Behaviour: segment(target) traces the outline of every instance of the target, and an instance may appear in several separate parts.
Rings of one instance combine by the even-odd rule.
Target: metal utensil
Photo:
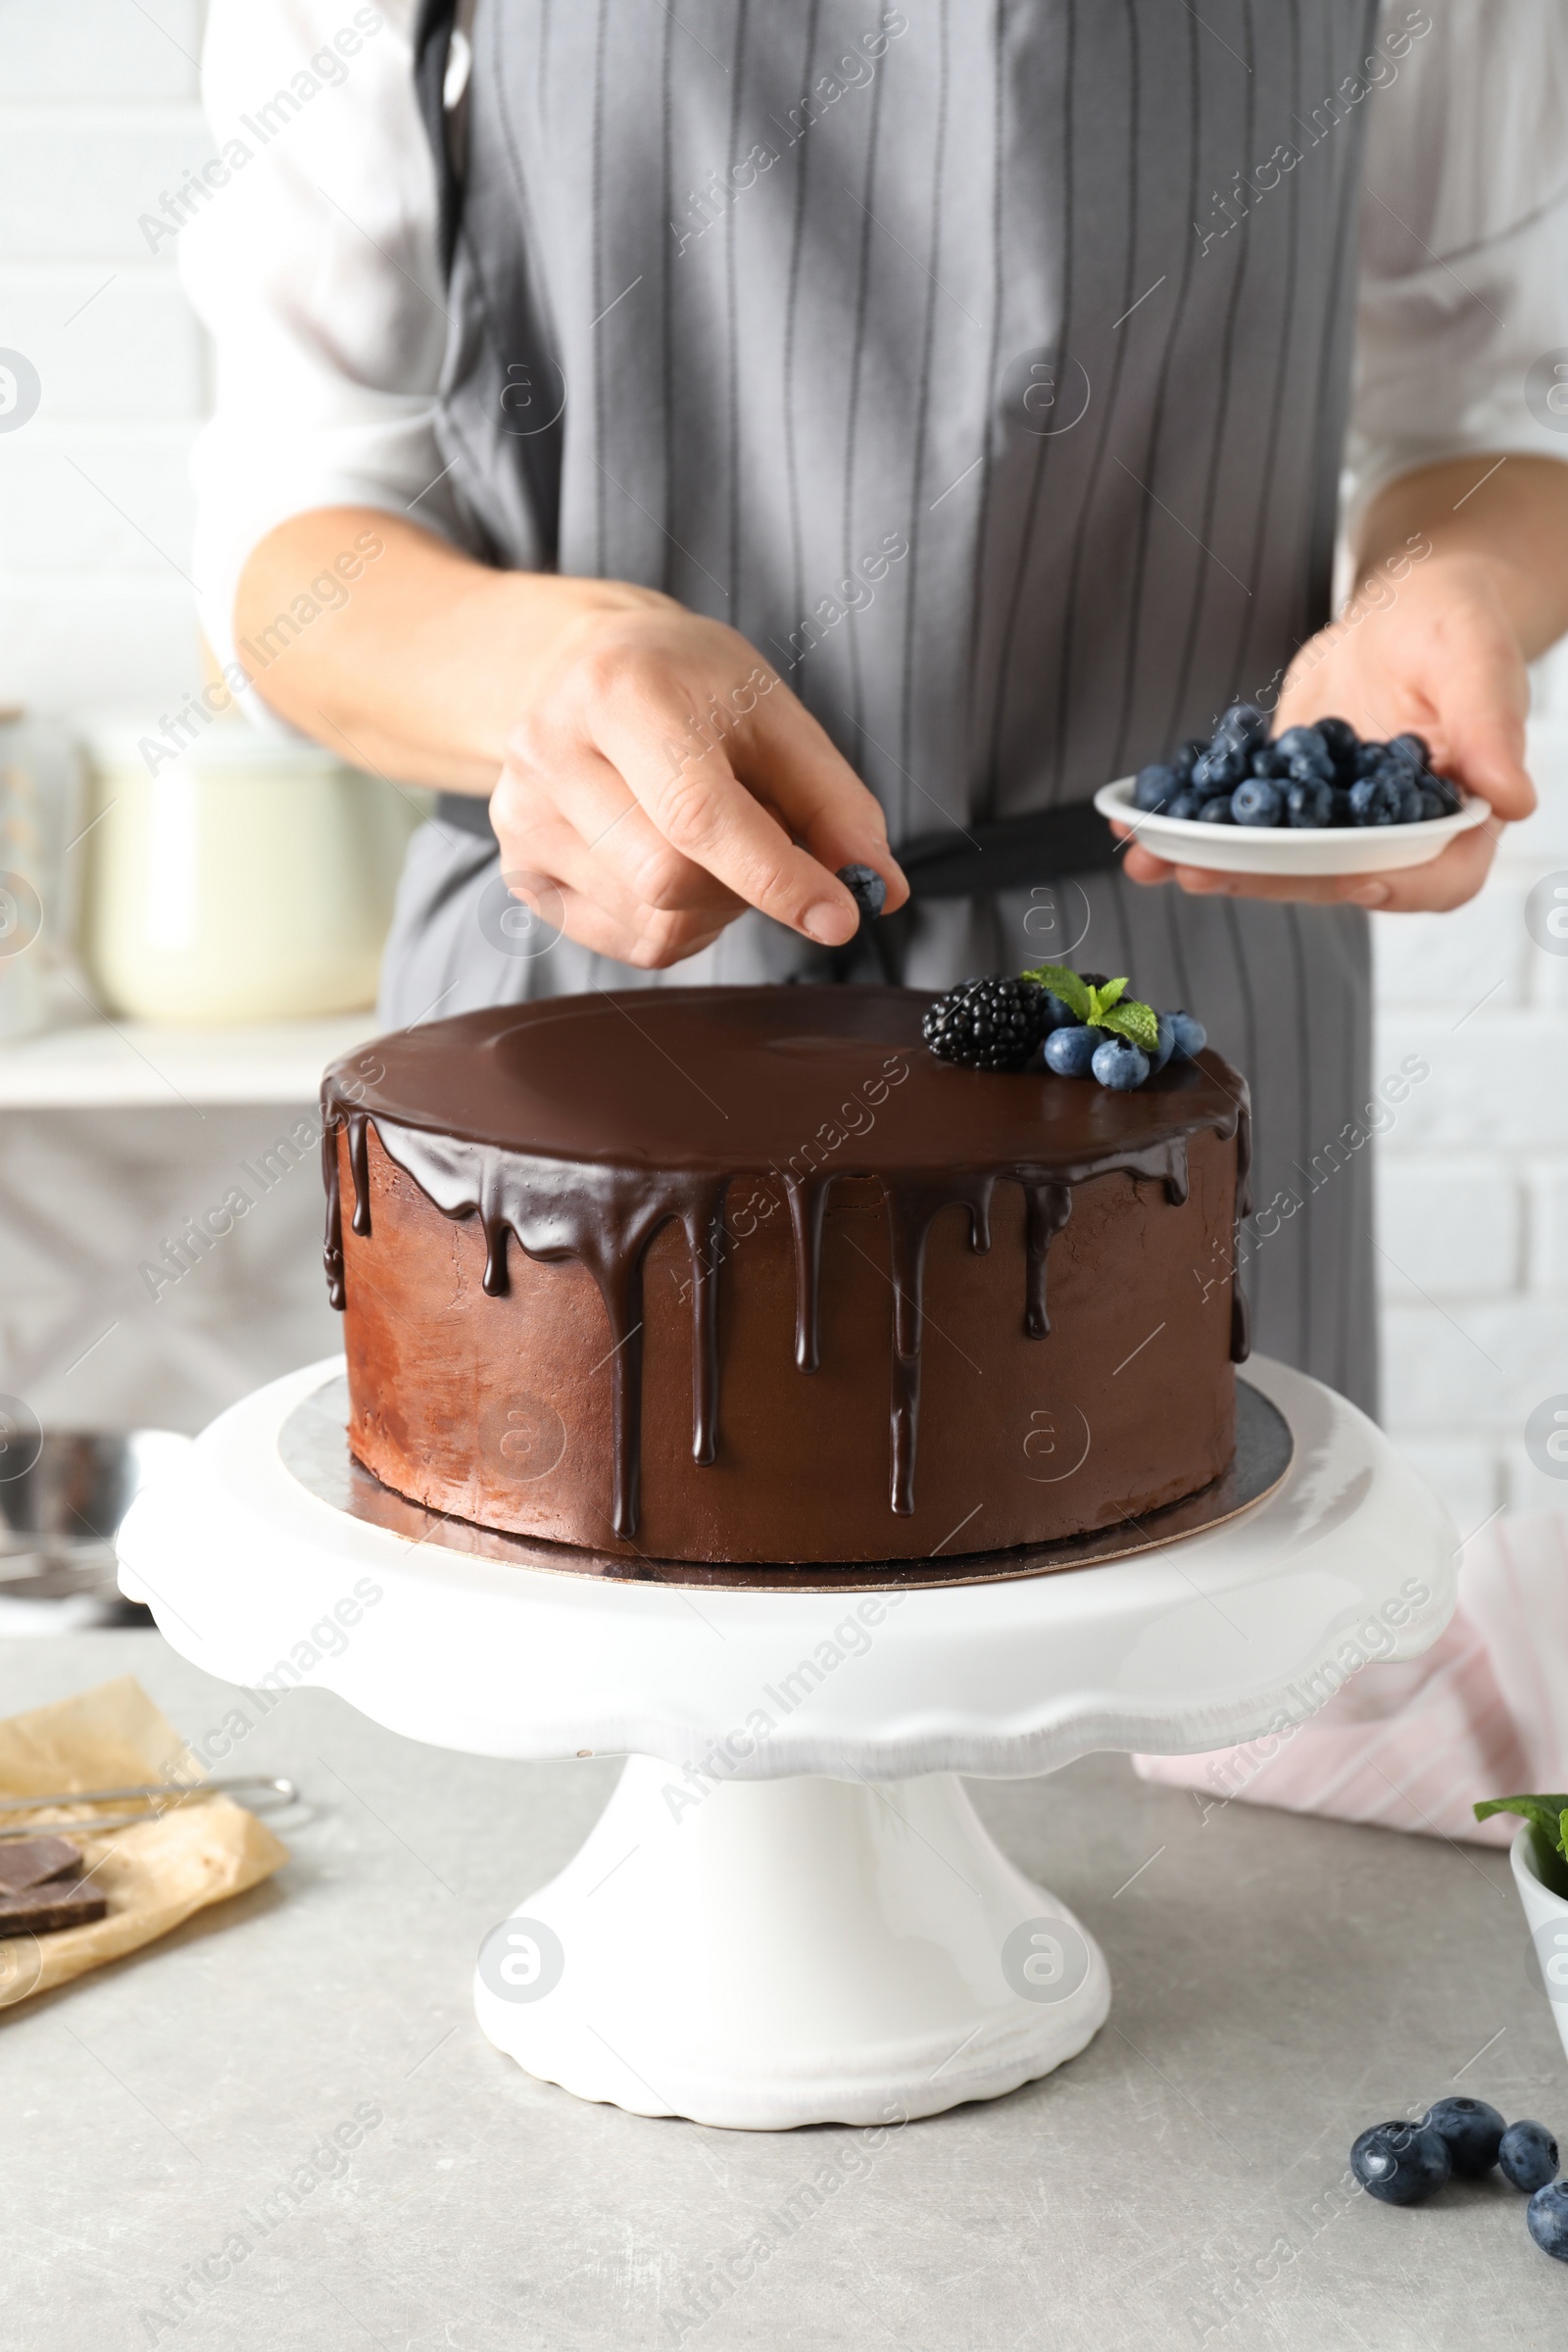
[[[137,1812],[70,1823],[42,1824],[30,1819],[25,1826],[0,1826],[0,1839],[29,1838],[48,1828],[76,1828],[89,1835],[161,1818],[166,1813],[193,1799],[243,1789],[261,1790],[270,1795],[271,1803],[251,1802],[249,1809],[259,1813],[276,1810],[299,1800],[298,1786],[285,1776],[229,1776],[191,1784],[172,1783],[146,1784],[107,1789],[42,1792],[28,1796],[0,1799],[0,1814],[32,1813],[46,1809],[163,1798],[171,1801],[160,1804],[150,1802]]]
[[[148,1612],[119,1595],[115,1538],[133,1497],[158,1465],[191,1442],[170,1431],[141,1430],[129,1432],[48,1431],[35,1434],[21,1455],[22,1466],[0,1477],[0,1599],[64,1600],[83,1597],[101,1602],[108,1622],[150,1623]]]

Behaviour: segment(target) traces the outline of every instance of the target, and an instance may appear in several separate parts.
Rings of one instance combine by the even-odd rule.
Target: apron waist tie
[[[964,898],[1015,888],[1029,888],[1087,872],[1113,869],[1120,845],[1090,802],[1082,802],[1000,819],[978,820],[968,829],[953,824],[914,836],[893,849],[910,886],[911,902]],[[901,984],[909,936],[908,907],[868,926],[845,948],[829,951],[829,977],[848,981],[869,946],[886,981]],[[496,845],[486,801],[476,796],[443,793],[436,800],[435,820]]]
[[[1000,819],[980,820],[965,829],[954,824],[911,837],[893,850],[916,899],[954,899],[1047,883],[1079,873],[1112,869],[1119,844],[1089,801]],[[438,794],[434,813],[438,822],[495,844],[486,802],[475,795]]]

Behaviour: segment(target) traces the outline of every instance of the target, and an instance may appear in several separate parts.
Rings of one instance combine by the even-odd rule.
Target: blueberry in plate
[[[1238,825],[1256,827],[1275,827],[1282,821],[1285,808],[1284,797],[1277,784],[1267,779],[1250,777],[1235,789],[1230,802],[1231,815]]]
[[[1190,781],[1194,764],[1208,747],[1201,739],[1190,739],[1181,745],[1169,762],[1181,783]]]
[[[1448,2144],[1437,2131],[1397,2119],[1365,2130],[1353,2142],[1349,2163],[1355,2178],[1372,2197],[1390,2204],[1406,2205],[1425,2200],[1447,2182],[1452,2169]]]
[[[1255,777],[1274,779],[1288,776],[1290,768],[1290,756],[1281,753],[1275,743],[1264,743],[1252,752],[1250,760],[1250,773]]]
[[[1461,797],[1457,788],[1450,779],[1427,772],[1421,779],[1423,792],[1433,795],[1440,803],[1442,815],[1452,815],[1460,812],[1462,805]]]
[[[1349,788],[1337,784],[1332,789],[1332,811],[1330,823],[1333,828],[1343,829],[1351,827],[1354,823]]]
[[[1438,2132],[1446,2142],[1454,2175],[1477,2179],[1496,2165],[1506,2119],[1490,2103],[1468,2096],[1449,2096],[1437,2101],[1422,2119],[1422,2127]]]
[[[1568,2184],[1558,2182],[1542,2186],[1532,2196],[1526,2212],[1527,2226],[1534,2241],[1544,2252],[1558,2260],[1568,2262]]]
[[[1354,730],[1345,719],[1330,715],[1314,722],[1315,731],[1328,750],[1335,766],[1336,776],[1353,780],[1355,756],[1360,742]]]
[[[1520,2190],[1531,2194],[1555,2180],[1559,2171],[1559,2153],[1557,2140],[1544,2127],[1531,2120],[1522,2120],[1507,2127],[1501,2135],[1496,2160],[1506,2179]]]
[[[1194,763],[1191,780],[1193,788],[1205,795],[1234,789],[1249,772],[1250,749],[1218,741],[1204,752]]]
[[[1174,1059],[1194,1058],[1207,1044],[1207,1034],[1203,1024],[1184,1010],[1179,1008],[1160,1016],[1161,1021],[1168,1019],[1172,1026]]]
[[[1333,784],[1336,772],[1334,763],[1325,747],[1319,741],[1314,749],[1294,754],[1290,759],[1287,772],[1292,779],[1301,781],[1315,780]]]
[[[1141,1086],[1151,1073],[1150,1059],[1141,1049],[1126,1039],[1110,1035],[1095,1048],[1091,1061],[1092,1073],[1101,1085],[1112,1091],[1132,1091]]]
[[[1390,741],[1389,750],[1402,754],[1419,772],[1430,768],[1431,755],[1429,745],[1422,736],[1414,732],[1404,732]]]
[[[1134,805],[1139,810],[1148,813],[1157,813],[1177,795],[1182,783],[1174,766],[1163,763],[1151,763],[1139,769],[1135,784]]]
[[[1390,774],[1386,763],[1370,774],[1361,776],[1350,789],[1349,798],[1352,824],[1362,826],[1387,826],[1398,822],[1402,802],[1402,779],[1396,773]]]
[[[1243,702],[1230,706],[1223,714],[1215,731],[1215,742],[1223,737],[1227,742],[1250,750],[1264,741],[1267,734],[1267,722],[1262,712],[1255,706]]]
[[[1358,745],[1354,756],[1352,780],[1369,775],[1382,763],[1387,755],[1388,747],[1385,743],[1374,741],[1364,741]]]
[[[1419,822],[1424,812],[1426,795],[1421,781],[1407,774],[1401,784],[1398,823]]]
[[[1094,1056],[1102,1040],[1103,1032],[1077,1022],[1054,1030],[1045,1040],[1044,1057],[1048,1067],[1060,1076],[1086,1078],[1091,1075]]]
[[[1336,794],[1334,787],[1317,779],[1291,781],[1286,792],[1286,821],[1290,827],[1299,829],[1320,829],[1328,827],[1334,820]]]
[[[1229,824],[1234,822],[1231,808],[1231,796],[1220,794],[1205,801],[1200,809],[1197,822],[1214,824]]]
[[[1176,794],[1162,812],[1169,817],[1190,821],[1198,819],[1204,805],[1204,796],[1189,784]]]
[[[1424,771],[1416,770],[1403,756],[1391,750],[1380,766],[1372,771],[1373,778],[1387,778],[1397,790],[1405,807],[1417,806],[1419,794],[1425,783]],[[1406,817],[1398,821],[1412,821]]]

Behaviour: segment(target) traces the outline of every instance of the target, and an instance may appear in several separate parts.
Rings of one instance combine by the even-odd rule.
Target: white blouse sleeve
[[[435,176],[416,102],[410,42],[415,0],[212,0],[203,62],[203,96],[223,179],[213,172],[199,200],[187,174],[179,254],[182,283],[216,345],[215,408],[192,456],[198,511],[194,554],[204,630],[220,660],[231,660],[234,592],[249,551],[289,514],[345,503],[404,514],[452,538],[462,535],[441,475],[432,413],[447,329],[437,253]]]
[[[437,187],[414,94],[411,32],[416,0],[211,0],[202,80],[218,162],[174,191],[183,282],[216,346],[216,406],[193,456],[198,504],[195,562],[205,632],[221,659],[231,659],[234,589],[250,550],[290,514],[348,503],[403,514],[462,543],[464,526],[442,476],[432,413],[447,329],[436,245]],[[1526,395],[1529,369],[1568,341],[1568,6],[1564,0],[1435,0],[1384,14],[1378,85],[1368,89],[1356,357],[1345,486],[1350,516],[1398,473],[1454,454],[1532,451],[1568,460],[1568,416]]]
[[[1568,394],[1558,410],[1545,405],[1553,353],[1568,361],[1568,12],[1563,0],[1428,0],[1427,6],[1386,9],[1377,45],[1387,56],[1391,35],[1413,34],[1392,80],[1368,89],[1356,356],[1347,464],[1347,519],[1351,525],[1381,485],[1414,467],[1467,453],[1533,453],[1568,461]]]

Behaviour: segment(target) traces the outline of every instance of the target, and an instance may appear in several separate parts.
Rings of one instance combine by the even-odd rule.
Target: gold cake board
[[[290,1473],[318,1499],[358,1520],[417,1544],[544,1573],[637,1585],[802,1592],[909,1590],[1014,1581],[1114,1561],[1211,1530],[1263,1502],[1280,1486],[1291,1464],[1295,1445],[1285,1415],[1244,1377],[1237,1380],[1237,1444],[1230,1467],[1197,1494],[1108,1528],[1053,1544],[961,1555],[826,1565],[819,1563],[707,1564],[623,1556],[495,1530],[427,1508],[386,1487],[354,1457],[347,1443],[348,1396],[346,1376],[338,1373],[293,1409],[278,1434],[279,1456]]]

